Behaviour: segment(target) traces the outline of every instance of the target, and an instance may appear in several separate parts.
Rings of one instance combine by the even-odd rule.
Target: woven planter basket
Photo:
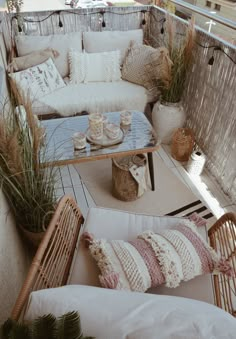
[[[141,166],[146,166],[147,162],[146,157],[142,154],[137,154],[139,155],[130,156],[119,158],[112,159],[112,195],[118,199],[124,201],[133,201],[138,199],[138,183],[133,177],[129,170],[134,164]]]
[[[188,128],[178,128],[176,132],[174,134],[172,139],[171,150],[171,154],[173,158],[179,161],[188,161],[190,156],[192,153],[194,145],[194,136],[192,130]]]

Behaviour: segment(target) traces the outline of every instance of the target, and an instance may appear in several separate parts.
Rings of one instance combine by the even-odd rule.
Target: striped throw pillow
[[[106,288],[120,289],[143,292],[150,288],[163,284],[168,287],[173,288],[177,287],[181,281],[187,281],[199,275],[212,272],[222,266],[222,260],[218,254],[213,250],[197,231],[196,226],[193,221],[187,220],[173,228],[155,233],[151,231],[145,231],[132,241],[127,242],[119,240],[93,239],[89,234],[89,249],[91,254],[96,261],[101,273],[99,277],[102,286]],[[223,266],[227,266],[224,261]]]

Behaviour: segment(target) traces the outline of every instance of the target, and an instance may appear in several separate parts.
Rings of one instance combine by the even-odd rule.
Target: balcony
[[[215,212],[214,207],[210,200],[214,194],[210,194],[210,190],[207,186],[201,198],[212,212],[218,217],[227,210],[235,211],[236,197],[236,103],[235,99],[236,77],[235,69],[236,53],[235,46],[197,27],[194,63],[188,74],[183,100],[183,104],[187,114],[186,127],[192,128],[197,143],[206,156],[206,172],[211,179],[210,184],[214,181],[222,199],[221,203],[215,202],[222,207],[220,211]],[[9,15],[2,13],[0,17],[0,30],[3,34],[6,51],[5,56],[3,44],[0,56],[4,66],[14,47],[14,36],[18,34],[39,35],[59,34],[80,31],[100,31],[119,30],[124,31],[136,29],[142,27],[145,41],[154,47],[158,46],[158,40],[165,32],[163,21],[166,11],[156,6],[134,6],[132,7],[113,7],[103,8],[102,12],[96,8],[87,9],[34,12],[23,12],[18,15],[13,14]],[[82,181],[78,183],[75,190],[73,181],[76,174],[71,172],[71,168],[67,168],[60,171],[65,178],[64,186],[60,187],[62,193],[74,192],[85,211],[95,204],[91,195]],[[206,186],[203,181],[192,182],[181,164],[174,162],[170,155],[169,146],[164,146],[159,150],[159,155],[182,180],[186,180],[187,184],[196,191],[202,186]],[[178,17],[174,16],[178,31],[181,35],[186,29],[186,21]],[[5,74],[2,67],[0,73],[1,79],[0,88],[7,97],[7,90]],[[104,18],[105,27],[101,26]],[[59,26],[59,19],[64,24]],[[71,181],[68,186],[68,177]]]

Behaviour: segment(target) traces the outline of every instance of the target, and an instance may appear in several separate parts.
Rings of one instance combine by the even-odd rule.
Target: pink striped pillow
[[[139,235],[135,240],[128,242],[121,240],[116,240],[94,239],[86,233],[84,237],[89,241],[89,249],[91,254],[96,261],[101,273],[99,277],[102,286],[107,288],[128,290],[144,292],[148,289],[163,284],[168,287],[174,288],[178,286],[181,281],[187,281],[199,275],[212,272],[216,269],[220,269],[223,262],[218,255],[199,234],[194,223],[190,220],[186,220],[172,229],[168,229],[155,233],[151,231],[146,231]],[[227,274],[231,273],[228,266]]]

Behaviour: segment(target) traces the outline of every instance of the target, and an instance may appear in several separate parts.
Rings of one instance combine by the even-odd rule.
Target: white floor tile
[[[65,166],[60,166],[60,171],[63,184],[64,187],[71,187],[72,185],[70,173],[67,165]]]
[[[92,197],[84,184],[83,185],[84,190],[88,205],[89,209],[91,207],[95,207],[96,205]]]

